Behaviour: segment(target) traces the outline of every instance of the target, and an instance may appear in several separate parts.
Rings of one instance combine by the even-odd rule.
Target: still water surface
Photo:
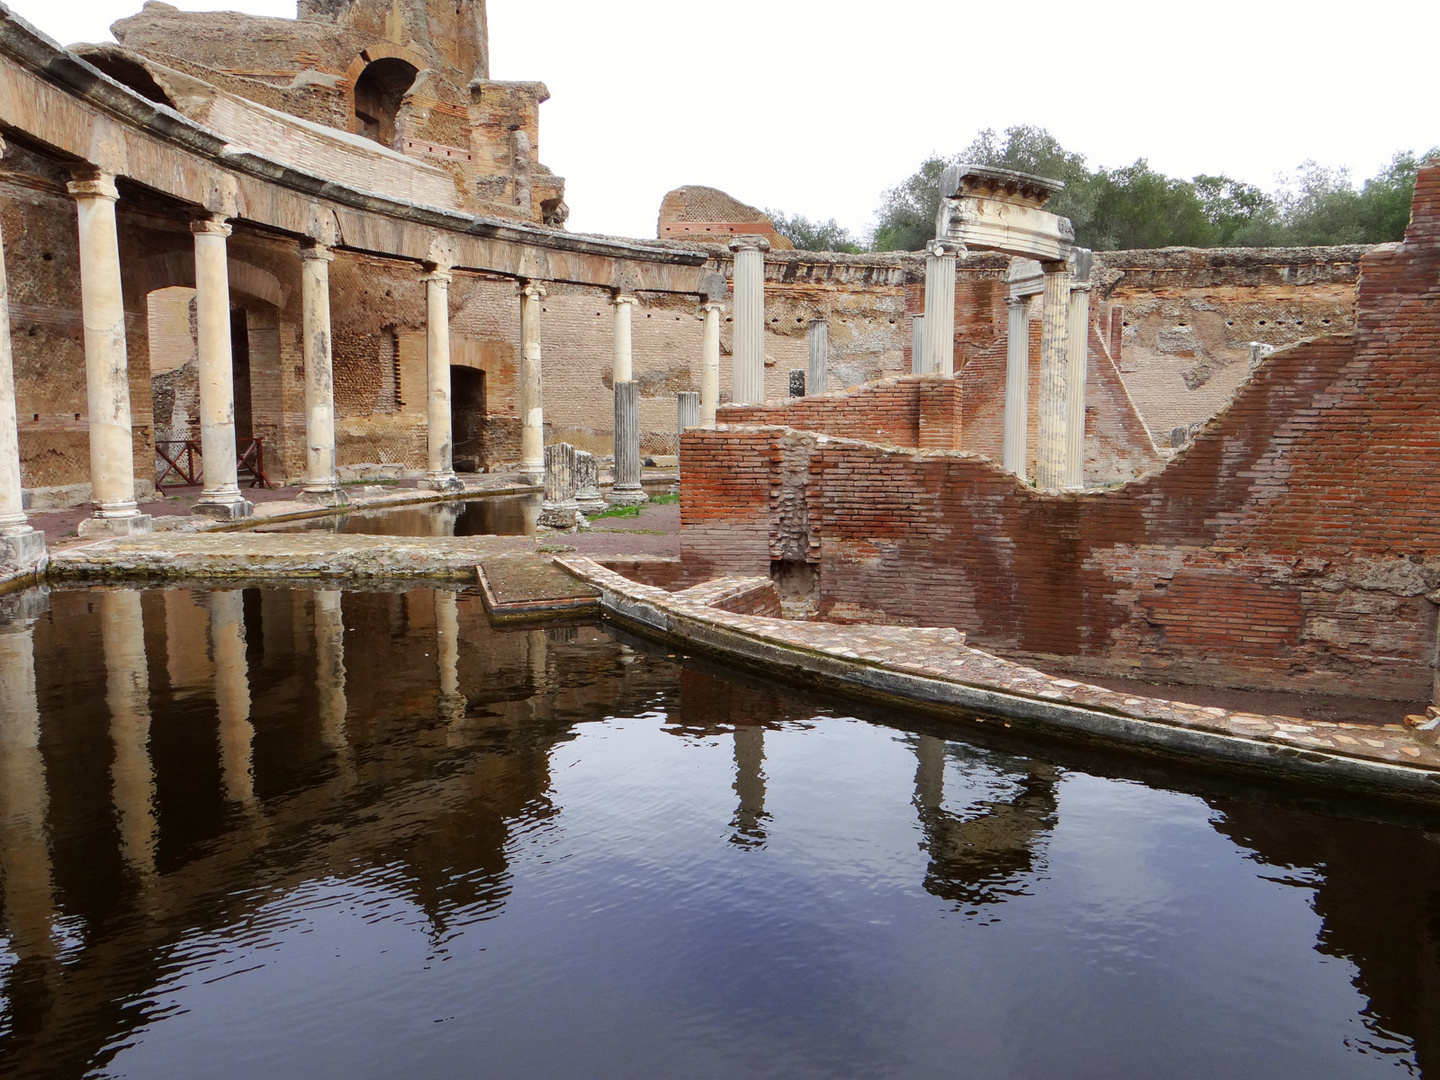
[[[421,589],[405,592],[187,591],[53,593],[47,611],[0,634],[0,1077],[978,1077],[1353,1077],[1440,1074],[1436,1058],[1440,868],[1434,823],[1298,803],[1284,791],[1162,772],[849,709],[726,675],[593,628],[497,632],[473,596]]]
[[[347,534],[430,536],[534,535],[544,499],[539,493],[511,496],[494,496],[464,501],[451,501],[385,509],[359,510],[343,514],[261,526],[255,532],[333,532]]]

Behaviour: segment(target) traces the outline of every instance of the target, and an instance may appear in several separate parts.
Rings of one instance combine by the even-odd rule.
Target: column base
[[[45,536],[43,532],[27,526],[22,530],[0,533],[0,568],[22,570],[37,569],[45,562],[47,551]]]
[[[303,503],[324,506],[341,506],[348,505],[350,501],[345,491],[337,486],[327,488],[303,489],[297,497],[297,501]]]
[[[93,516],[82,521],[77,528],[78,535],[83,538],[97,538],[147,534],[153,532],[153,521],[150,515],[142,514],[134,514],[123,517],[109,517]]]
[[[538,526],[565,531],[572,531],[583,525],[587,524],[575,501],[567,500],[559,503],[545,503],[537,522]]]
[[[545,467],[543,461],[539,463],[521,463],[518,472],[519,479],[523,482],[531,484],[543,484],[545,477]]]
[[[607,504],[603,495],[598,488],[590,488],[579,491],[576,496],[576,504],[581,511],[586,513],[603,511]]]
[[[417,486],[422,489],[431,490],[439,492],[452,492],[464,490],[464,483],[453,474],[446,476],[429,476],[419,481]]]
[[[197,502],[192,509],[192,516],[202,516],[223,521],[229,521],[247,518],[253,515],[254,504],[242,498],[237,501],[221,501],[217,500]]]
[[[648,496],[639,485],[621,487],[617,484],[605,497],[607,502],[612,505],[639,505],[648,501]]]

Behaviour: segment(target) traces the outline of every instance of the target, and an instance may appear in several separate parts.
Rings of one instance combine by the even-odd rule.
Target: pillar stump
[[[802,394],[817,395],[826,393],[828,388],[828,360],[829,348],[828,321],[824,319],[812,319],[809,324],[807,379],[803,385]]]

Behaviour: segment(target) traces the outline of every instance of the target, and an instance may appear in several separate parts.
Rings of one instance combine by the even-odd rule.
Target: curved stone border
[[[975,712],[1008,718],[1041,733],[1306,781],[1431,802],[1440,800],[1440,750],[1426,737],[1395,725],[1378,727],[1253,714],[1128,695],[1053,676],[964,645],[964,636],[953,629],[812,623],[732,613],[709,606],[703,599],[729,590],[690,590],[679,594],[635,583],[585,557],[558,557],[556,563],[602,591],[601,606],[608,617],[636,632],[786,679],[872,701],[954,718],[976,719]]]

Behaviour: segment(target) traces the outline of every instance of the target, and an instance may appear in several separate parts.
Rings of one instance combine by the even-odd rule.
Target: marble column
[[[437,661],[440,689],[436,710],[438,717],[451,723],[464,719],[468,703],[464,695],[460,693],[458,668],[459,644],[458,600],[455,592],[437,587],[434,591],[434,615],[437,631]]]
[[[678,392],[677,397],[677,435],[683,435],[685,431],[699,426],[700,406],[700,395],[694,392]]]
[[[455,491],[463,488],[453,469],[449,310],[449,287],[453,276],[447,268],[436,267],[422,278],[427,288],[427,404],[428,439],[427,474],[420,486],[437,491]]]
[[[1068,304],[1067,325],[1066,396],[1067,413],[1065,463],[1062,483],[1065,488],[1078,490],[1084,487],[1086,384],[1088,360],[1088,332],[1091,286],[1089,282],[1076,282],[1071,289]]]
[[[526,282],[521,285],[521,367],[520,406],[522,423],[521,442],[521,472],[532,483],[540,483],[544,475],[544,441],[542,356],[540,330],[540,318],[543,299],[547,296],[547,290],[540,283]]]
[[[4,919],[13,953],[21,959],[54,957],[53,922],[55,911],[53,873],[48,834],[48,789],[44,761],[39,747],[40,719],[36,688],[32,623],[27,620],[0,629],[0,877],[4,886]]]
[[[614,300],[613,347],[613,383],[632,381],[633,376],[632,336],[633,332],[633,312],[637,302],[635,296],[617,295]]]
[[[701,378],[699,426],[710,428],[715,427],[719,396],[720,368],[720,322],[723,305],[717,302],[705,302],[700,307],[700,317],[702,322]]]
[[[812,319],[809,324],[809,345],[806,387],[806,395],[811,396],[825,394],[828,388],[828,364],[829,346],[828,321],[824,319]]]
[[[632,505],[647,502],[648,498],[641,486],[641,460],[639,440],[639,394],[637,381],[614,384],[615,451],[614,482],[611,490],[607,495],[607,501],[613,504]]]
[[[301,246],[302,338],[305,385],[307,476],[299,499],[303,502],[325,505],[342,505],[348,501],[339,482],[337,471],[329,275],[329,265],[334,256],[330,249],[318,242]]]
[[[954,242],[935,240],[927,244],[924,329],[926,373],[937,374],[949,377],[954,375],[954,311],[957,255],[964,249]]]
[[[911,374],[925,374],[928,370],[928,364],[925,354],[926,339],[925,334],[925,318],[924,314],[913,315],[912,334],[912,353]]]
[[[1058,491],[1064,486],[1068,420],[1067,379],[1068,358],[1067,335],[1069,312],[1070,272],[1066,262],[1044,263],[1044,290],[1038,411],[1037,488],[1046,491]]]
[[[322,741],[337,756],[343,768],[349,768],[351,753],[347,729],[346,672],[344,661],[344,630],[341,592],[337,590],[321,590],[314,593],[314,629],[319,722]]]
[[[248,680],[247,649],[244,615],[243,592],[239,590],[219,590],[209,594],[210,640],[215,669],[215,697],[218,715],[223,787],[227,800],[249,806],[254,803],[253,758],[254,727],[251,721],[251,700]]]
[[[158,829],[155,808],[155,778],[149,750],[150,724],[148,672],[140,592],[132,590],[105,590],[99,594],[103,654],[107,673],[107,702],[111,716],[110,732],[114,749],[111,776],[122,854],[133,871],[144,880],[154,876]]]
[[[22,478],[19,454],[16,391],[14,378],[7,281],[4,260],[3,234],[0,234],[0,577],[9,571],[38,567],[46,557],[45,535],[31,527],[23,508]],[[0,137],[0,157],[5,153],[5,141]]]
[[[1007,375],[1004,411],[1003,466],[1023,481],[1027,480],[1029,357],[1028,301],[1022,297],[1011,296],[1006,299],[1008,314]]]
[[[252,515],[254,506],[241,495],[238,486],[237,448],[227,244],[232,227],[219,217],[211,216],[193,222],[195,261],[197,336],[203,470],[203,490],[191,513],[228,520]]]
[[[151,531],[151,517],[139,514],[135,502],[134,455],[120,260],[115,208],[118,194],[113,175],[90,169],[67,186],[77,205],[82,303],[85,349],[93,515],[79,525],[80,536],[121,535]]]
[[[764,318],[765,310],[764,277],[765,273],[764,254],[771,249],[769,241],[761,236],[746,235],[737,237],[729,243],[729,248],[734,254],[734,310],[732,360],[732,400],[738,404],[763,402],[765,398],[764,342]]]

